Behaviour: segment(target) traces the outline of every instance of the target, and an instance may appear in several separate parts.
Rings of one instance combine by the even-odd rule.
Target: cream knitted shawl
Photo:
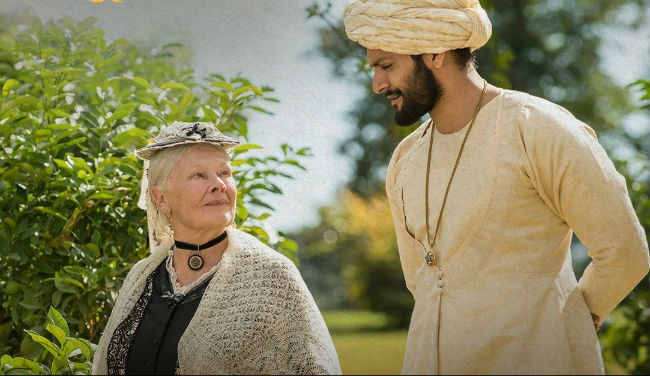
[[[324,321],[312,297],[294,264],[284,256],[264,245],[253,237],[237,229],[228,228],[229,245],[224,254],[219,267],[206,290],[195,314],[178,344],[178,374],[341,374],[337,355]],[[136,264],[127,276],[104,332],[97,347],[92,370],[94,374],[107,374],[107,349],[115,329],[131,311],[144,288],[146,279],[167,255],[167,252],[153,252],[150,256]]]

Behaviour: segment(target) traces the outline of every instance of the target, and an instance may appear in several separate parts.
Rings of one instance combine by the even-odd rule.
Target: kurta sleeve
[[[646,236],[633,209],[623,176],[616,171],[615,167],[597,140],[595,132],[564,109],[547,101],[541,101],[525,105],[522,119],[518,122],[526,155],[529,162],[527,172],[540,196],[557,216],[565,221],[587,248],[591,261],[577,283],[591,312],[604,319],[639,282],[648,273],[650,261]]]
[[[417,242],[408,231],[405,220],[405,215],[402,202],[402,192],[397,189],[397,181],[399,174],[405,161],[405,154],[412,144],[414,133],[420,133],[418,129],[407,138],[404,139],[396,149],[389,163],[387,170],[385,186],[387,196],[394,223],[399,254],[403,273],[408,290],[415,296],[416,287],[415,280],[415,274],[422,262],[422,254],[417,248]]]

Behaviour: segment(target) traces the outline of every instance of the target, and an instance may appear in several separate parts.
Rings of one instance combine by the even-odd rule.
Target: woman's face
[[[170,172],[166,183],[159,187],[152,187],[152,192],[158,205],[170,218],[176,237],[189,242],[197,241],[203,234],[213,236],[220,233],[234,222],[237,190],[228,156],[222,149],[209,144],[196,144],[174,165]]]

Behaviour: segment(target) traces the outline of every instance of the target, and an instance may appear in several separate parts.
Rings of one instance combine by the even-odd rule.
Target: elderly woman
[[[96,351],[92,374],[340,374],[338,358],[327,329],[314,301],[294,264],[253,237],[235,228],[236,187],[227,151],[239,142],[222,134],[212,124],[175,122],[161,132],[152,144],[136,151],[137,156],[145,161],[143,192],[146,196],[151,255],[136,264],[128,274]]]

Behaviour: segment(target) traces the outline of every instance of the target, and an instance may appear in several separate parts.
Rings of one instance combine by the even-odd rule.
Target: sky
[[[97,26],[105,30],[107,39],[125,38],[131,41],[181,42],[193,50],[192,65],[199,77],[214,72],[228,77],[243,76],[257,85],[267,85],[275,89],[273,95],[281,102],[267,107],[274,115],[252,114],[249,118],[250,142],[262,144],[269,153],[279,153],[279,145],[285,142],[297,147],[310,146],[314,156],[302,161],[308,171],[295,170],[296,179],[279,181],[285,194],[268,196],[269,203],[277,210],[267,221],[274,229],[287,232],[318,223],[318,207],[335,202],[339,188],[352,177],[352,161],[338,154],[337,148],[355,127],[346,114],[354,102],[362,96],[362,88],[352,86],[332,76],[329,62],[315,52],[318,41],[317,28],[323,25],[316,19],[306,20],[306,8],[313,0],[123,0],[119,3],[109,0],[97,3],[90,0],[0,0],[0,14],[13,14],[29,8],[44,21],[69,16],[77,20],[93,17],[98,19]],[[623,86],[649,73],[648,57],[650,53],[650,30],[647,26],[643,32],[633,35],[608,31],[601,66]],[[341,15],[346,0],[331,0],[333,14]]]

